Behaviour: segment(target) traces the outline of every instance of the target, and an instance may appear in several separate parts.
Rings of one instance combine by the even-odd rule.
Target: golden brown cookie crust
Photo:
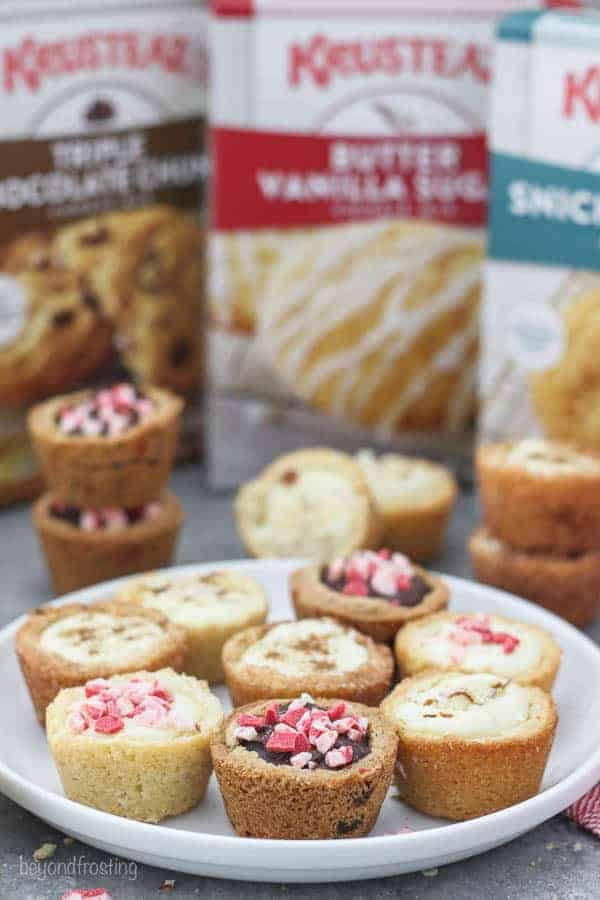
[[[426,655],[419,651],[419,634],[424,624],[430,625],[434,623],[442,625],[451,624],[472,614],[446,611],[437,613],[422,620],[418,620],[408,623],[405,629],[398,633],[394,645],[394,651],[399,677],[410,677],[424,671],[458,671],[467,672],[480,671],[452,663],[446,666],[438,666]],[[510,633],[512,625],[518,625],[520,629],[530,633],[539,642],[541,649],[541,658],[536,666],[525,669],[517,675],[512,675],[512,680],[526,686],[535,686],[550,691],[554,683],[561,662],[561,649],[549,633],[534,625],[530,625],[511,619],[494,615],[501,623],[501,630]]]
[[[540,472],[511,458],[510,453],[519,446],[519,442],[507,442],[482,446],[477,453],[477,471],[481,503],[486,524],[499,539],[516,549],[529,550],[544,550],[559,555],[599,549],[600,545],[600,461],[593,457],[583,457],[588,463],[579,467],[576,462],[565,471]],[[563,445],[536,441],[534,446],[541,445],[540,453],[570,458],[573,451]]]
[[[316,564],[294,571],[290,577],[290,593],[298,619],[328,616],[353,627],[379,642],[391,642],[396,634],[406,623],[430,614],[446,607],[449,599],[449,590],[442,580],[415,566],[415,572],[430,586],[430,591],[419,604],[413,607],[394,606],[384,599],[368,597],[343,595],[324,584],[321,579],[321,567]]]
[[[483,527],[476,530],[470,538],[469,549],[473,571],[479,581],[524,597],[560,616],[573,624],[581,627],[592,621],[600,612],[600,550],[565,557],[539,552],[530,553],[514,550],[493,536],[489,530]]]
[[[459,821],[486,815],[531,798],[538,792],[553,741],[558,719],[554,704],[549,694],[536,687],[524,688],[531,692],[530,709],[536,717],[535,725],[524,735],[471,740],[443,734],[438,735],[411,730],[396,720],[392,711],[395,699],[409,691],[415,682],[443,676],[443,673],[423,673],[401,682],[381,705],[381,711],[395,727],[399,740],[395,782],[401,799],[424,814]]]
[[[352,713],[369,719],[372,751],[366,757],[340,770],[298,770],[290,765],[275,766],[261,759],[256,753],[239,746],[233,734],[239,712],[261,714],[268,703],[250,703],[233,712],[211,742],[213,764],[228,816],[238,836],[283,839],[325,839],[364,836],[372,830],[391,781],[396,754],[397,740],[393,730],[378,710],[354,703],[350,704]],[[314,701],[319,707],[330,708],[339,701],[334,698],[320,698]],[[284,704],[287,697],[276,702]]]
[[[129,667],[116,660],[113,665],[83,665],[47,651],[40,646],[41,637],[46,628],[63,618],[75,615],[89,610],[108,613],[117,617],[135,616],[159,624],[164,634],[153,651],[148,653],[143,668],[151,672],[167,667],[181,671],[187,648],[186,632],[153,610],[146,610],[113,601],[100,601],[92,604],[71,604],[60,606],[44,606],[34,610],[18,631],[15,638],[15,650],[38,720],[44,726],[46,708],[62,689],[78,686],[98,677],[106,678],[127,672]]]
[[[44,494],[33,507],[33,522],[46,557],[55,591],[59,595],[96,583],[169,565],[174,555],[178,536],[184,521],[184,515],[180,502],[174,494],[165,491],[160,497],[162,508],[157,518],[146,519],[119,530],[86,531],[51,515],[49,509],[59,499],[55,493]]]
[[[57,397],[33,408],[28,417],[30,432],[42,465],[47,484],[65,503],[81,508],[125,507],[132,508],[143,505],[155,499],[167,484],[174,461],[180,416],[183,404],[180,398],[162,389],[146,386],[143,391],[155,404],[152,414],[146,419],[116,437],[88,437],[63,434],[56,425],[56,415],[65,405],[81,403],[93,392],[83,391]]]
[[[240,658],[249,647],[260,639],[271,629],[284,623],[276,622],[247,629],[230,638],[223,647],[222,659],[226,683],[235,707],[254,701],[271,698],[275,695],[286,698],[293,698],[305,692],[326,697],[336,697],[373,706],[377,705],[389,691],[393,677],[394,665],[392,653],[386,645],[374,643],[368,636],[357,633],[357,641],[367,648],[369,656],[367,663],[352,672],[333,673],[326,671],[315,674],[298,674],[295,678],[278,672],[276,664],[271,668],[240,663]]]
[[[347,454],[327,448],[311,448],[294,452],[280,457],[266,467],[256,479],[243,485],[236,497],[234,508],[236,524],[241,538],[248,553],[256,557],[306,556],[303,547],[302,523],[299,523],[299,532],[292,541],[280,546],[278,529],[269,540],[257,535],[257,525],[264,513],[271,487],[279,483],[294,485],[299,473],[307,471],[337,476],[346,483],[356,500],[355,521],[353,533],[335,543],[332,539],[323,538],[323,549],[317,555],[324,560],[338,554],[344,555],[360,548],[375,548],[379,546],[382,530],[382,523],[366,481],[358,465]],[[327,497],[323,496],[323,517],[327,516]]]
[[[456,481],[448,469],[424,459],[407,457],[391,453],[377,457],[369,451],[361,451],[355,457],[367,479],[383,522],[383,536],[381,542],[383,546],[406,555],[416,562],[427,562],[439,554],[446,532],[449,518],[455,503],[458,492]],[[396,499],[386,491],[386,483],[391,486],[400,473],[394,471],[398,467],[406,468],[408,474],[412,468],[435,476],[436,489],[433,493],[424,487],[422,495],[418,499],[405,497]]]
[[[197,732],[160,740],[105,743],[88,739],[86,735],[71,735],[65,728],[66,711],[70,704],[80,698],[80,690],[72,688],[64,691],[50,704],[47,713],[47,730],[49,746],[67,797],[76,802],[120,816],[146,822],[158,822],[168,817],[179,815],[196,806],[204,797],[211,773],[210,740],[215,729],[200,726]],[[207,689],[206,683],[181,675],[203,691]],[[142,678],[155,674],[147,671],[136,671],[131,675]]]

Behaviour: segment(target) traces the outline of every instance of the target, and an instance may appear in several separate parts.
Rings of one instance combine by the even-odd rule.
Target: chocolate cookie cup
[[[349,553],[358,548],[378,546],[381,535],[381,520],[360,467],[347,454],[324,448],[303,449],[283,456],[266,467],[256,479],[242,486],[235,499],[235,517],[239,533],[248,552],[255,557],[305,557],[324,561],[340,554]]]
[[[155,670],[165,667],[181,670],[187,649],[186,632],[157,612],[110,601],[87,604],[41,607],[33,611],[15,636],[15,651],[39,721],[43,726],[47,707],[61,689],[82,684],[89,680],[104,678],[141,668]]]
[[[442,580],[411,564],[406,557],[384,551],[358,551],[347,558],[338,559],[326,566],[312,565],[296,570],[290,577],[290,592],[298,619],[328,616],[353,627],[377,641],[389,643],[406,623],[445,608],[449,599],[449,591]]]
[[[513,549],[494,536],[488,529],[481,527],[474,532],[469,541],[469,549],[473,571],[479,581],[521,596],[540,605],[577,626],[585,626],[600,614],[600,550],[590,551],[563,557],[543,552],[526,552]]]
[[[183,668],[185,672],[213,683],[223,683],[222,647],[228,638],[244,629],[264,622],[268,612],[268,601],[264,590],[257,581],[236,570],[221,569],[204,574],[177,576],[164,572],[151,573],[128,583],[118,594],[118,599],[147,608],[155,609],[186,630],[188,641],[188,650]]]
[[[422,674],[402,681],[381,705],[382,712],[395,727],[399,740],[395,780],[401,799],[424,814],[454,820],[464,820],[486,815],[531,798],[538,792],[553,741],[558,718],[551,696],[539,688],[523,686],[488,673],[467,674],[438,672]]]
[[[424,459],[408,457],[392,453],[384,454],[378,457],[371,450],[362,450],[355,457],[367,481],[383,521],[382,545],[407,555],[416,562],[426,562],[438,555],[445,537],[449,520],[458,492],[456,480],[448,469]]]
[[[180,398],[163,389],[145,385],[143,395],[152,405],[146,416],[113,436],[108,434],[91,435],[64,432],[57,423],[66,409],[76,408],[96,398],[101,392],[96,390],[79,392],[54,398],[33,408],[28,417],[29,428],[49,488],[64,502],[77,507],[101,508],[117,505],[127,508],[137,507],[154,500],[164,488],[169,478],[175,455],[180,415],[183,404]]]
[[[115,815],[146,822],[158,822],[168,817],[178,815],[196,806],[204,796],[211,773],[210,739],[222,723],[223,713],[219,700],[211,694],[206,683],[167,668],[156,672],[140,671],[104,680],[89,681],[83,686],[62,690],[49,706],[47,713],[47,734],[49,747],[67,797],[74,801]]]
[[[235,706],[275,696],[294,697],[304,692],[326,697],[337,697],[373,706],[378,704],[390,689],[394,668],[393,656],[389,648],[372,640],[354,629],[327,618],[280,622],[249,628],[230,638],[224,645],[222,657],[226,683]]]
[[[264,701],[247,705],[233,712],[211,742],[212,761],[229,818],[238,836],[299,840],[330,839],[364,836],[373,828],[392,778],[398,740],[394,731],[377,709],[336,699],[314,699],[305,696],[291,703],[286,699]],[[281,749],[269,750],[270,743]]]
[[[398,672],[401,677],[411,676],[423,671],[439,671],[486,672],[502,678],[508,678],[520,684],[534,686],[550,691],[554,683],[561,662],[561,649],[551,635],[544,629],[500,616],[479,613],[440,612],[409,624],[396,637],[394,648]]]
[[[179,533],[185,518],[179,500],[171,492],[164,492],[153,506],[157,508],[154,515],[117,528],[110,527],[87,530],[64,518],[57,517],[52,511],[60,502],[55,494],[46,494],[33,506],[33,522],[46,557],[54,589],[60,595],[102,581],[170,565],[173,558]],[[97,515],[99,511],[87,510],[82,514]]]
[[[477,467],[480,495],[486,524],[494,535],[514,549],[529,551],[538,550],[560,555],[597,550],[600,546],[600,458],[582,454],[562,444],[532,438],[519,441],[484,445],[477,452]]]

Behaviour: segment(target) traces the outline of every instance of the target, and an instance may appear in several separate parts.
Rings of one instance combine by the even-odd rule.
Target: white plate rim
[[[243,838],[206,832],[172,829],[119,817],[79,804],[38,785],[16,772],[0,758],[0,789],[20,806],[60,827],[60,821],[78,820],[79,825],[65,824],[65,832],[77,830],[91,844],[104,841],[108,832],[123,846],[123,855],[139,847],[139,853],[152,853],[163,859],[171,859],[176,869],[178,857],[165,856],[164,837],[171,834],[178,843],[178,853],[194,851],[196,856],[203,846],[208,852],[207,867],[227,865],[230,877],[246,878],[235,871],[247,868],[269,870],[264,858],[281,859],[283,850],[289,850],[296,869],[312,863],[319,851],[328,853],[328,869],[381,869],[384,861],[395,862],[389,852],[401,846],[404,850],[396,860],[414,859],[414,865],[402,871],[416,870],[428,860],[457,853],[464,857],[477,854],[479,847],[495,846],[531,829],[564,810],[600,780],[600,743],[597,749],[572,772],[531,799],[486,816],[464,822],[450,822],[441,826],[409,833],[376,835],[346,840],[283,840]],[[559,617],[509,593],[460,577],[442,573],[453,593],[465,585],[527,609],[533,608],[544,618],[555,635],[580,644],[582,651],[595,657],[600,668],[600,648],[586,635]],[[239,559],[188,564],[163,570],[171,575],[199,572],[224,566],[255,571],[265,567],[289,570],[290,566],[302,564],[302,560],[257,560]],[[45,605],[61,605],[74,602],[90,602],[106,595],[128,581],[130,577],[105,582],[64,596]],[[27,617],[27,613],[0,629],[0,646],[11,639]],[[283,861],[273,866],[281,871]]]

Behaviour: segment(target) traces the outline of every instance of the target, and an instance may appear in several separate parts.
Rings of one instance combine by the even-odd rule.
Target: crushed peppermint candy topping
[[[456,619],[448,634],[448,640],[457,646],[451,651],[451,660],[456,665],[460,665],[464,659],[467,647],[474,644],[494,644],[502,646],[503,652],[510,655],[520,644],[519,638],[506,632],[494,631],[491,626],[490,616],[485,615],[465,616]]]
[[[377,551],[359,550],[347,557],[337,558],[322,570],[322,582],[332,589],[347,596],[383,599],[393,605],[410,607],[418,605],[432,589],[419,574],[406,556],[386,549]]]
[[[142,506],[128,509],[115,507],[95,509],[82,509],[55,501],[50,507],[50,513],[53,518],[57,518],[85,531],[111,531],[120,530],[145,521],[153,520],[159,517],[162,512],[163,506],[160,501],[153,501]]]
[[[67,404],[60,409],[56,417],[56,424],[59,430],[66,434],[73,436],[115,438],[147,419],[154,411],[154,402],[134,385],[126,383],[120,383],[93,393],[85,400],[77,404]]]
[[[70,706],[67,721],[68,727],[73,733],[81,734],[89,730],[101,734],[114,734],[123,730],[128,720],[137,725],[153,728],[180,730],[194,730],[195,722],[177,712],[174,707],[175,699],[172,693],[161,685],[157,679],[143,679],[135,677],[124,683],[111,682],[102,678],[90,680],[84,685],[85,699],[77,701]]]
[[[328,709],[318,707],[307,694],[298,699],[293,700],[288,704],[281,706],[275,701],[269,704],[261,715],[246,713],[238,713],[234,735],[237,741],[248,749],[257,752],[263,759],[276,765],[288,764],[296,768],[312,770],[318,768],[339,769],[365,757],[370,751],[368,719],[354,714],[346,703],[341,702]]]

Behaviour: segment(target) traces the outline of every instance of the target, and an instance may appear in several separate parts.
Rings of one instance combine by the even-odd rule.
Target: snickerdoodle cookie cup
[[[290,577],[290,592],[298,619],[328,616],[353,627],[377,641],[390,642],[401,628],[408,622],[445,608],[448,603],[449,591],[442,580],[413,565],[406,557],[387,551],[357,551],[349,557],[339,558],[326,565],[311,565],[295,571]]]
[[[374,826],[393,775],[397,741],[393,728],[377,710],[363,705],[338,700],[304,697],[293,700],[279,699],[250,704],[234,711],[212,740],[211,749],[215,772],[230,821],[239,836],[300,840],[356,837],[368,834]]]
[[[139,671],[105,680],[87,682],[84,686],[62,690],[49,707],[47,713],[47,734],[49,747],[67,797],[72,800],[112,814],[146,822],[158,822],[167,817],[181,814],[197,805],[204,796],[211,773],[210,739],[222,723],[223,715],[220,701],[210,693],[206,683],[167,668],[156,672]]]
[[[268,612],[268,602],[265,592],[257,581],[238,571],[223,569],[204,574],[175,576],[165,572],[152,573],[131,581],[118,593],[118,599],[160,612],[176,624],[185,629],[188,639],[188,648],[183,668],[186,673],[216,684],[225,680],[221,656],[223,647],[228,638],[246,628],[264,623]]]
[[[235,499],[235,519],[242,540],[248,552],[255,557],[305,557],[324,561],[362,547],[372,548],[378,546],[381,535],[381,521],[365,478],[356,462],[346,454],[325,448],[304,449],[280,457],[264,469],[256,479],[243,485]]]
[[[46,708],[61,689],[82,684],[91,679],[104,678],[141,668],[152,670],[168,667],[181,670],[187,649],[186,632],[158,612],[111,601],[86,604],[40,607],[32,612],[16,634],[15,649],[39,722],[44,725]]]
[[[451,472],[444,467],[424,459],[408,457],[392,453],[384,454],[378,457],[370,450],[362,450],[355,457],[368,483],[383,521],[382,545],[404,554],[418,562],[427,562],[439,553],[446,533],[448,523],[458,492],[456,481]]]
[[[566,556],[559,556],[541,551],[527,552],[513,549],[498,539],[484,526],[474,532],[469,541],[469,549],[473,571],[479,581],[521,596],[538,604],[580,627],[589,623],[600,614],[600,549]]]
[[[403,680],[381,704],[381,711],[395,727],[399,740],[395,780],[401,799],[424,814],[455,820],[466,820],[491,813],[531,798],[538,792],[553,741],[558,719],[551,696],[539,688],[524,686],[488,673],[435,672],[422,674]]]
[[[551,691],[560,665],[561,649],[551,635],[542,628],[499,616],[479,613],[440,612],[409,624],[396,637],[394,648],[398,671],[400,677],[411,676],[427,670],[460,671],[467,673],[485,672],[504,678],[509,678],[523,685],[535,686]]]
[[[600,458],[583,454],[565,445],[535,438],[518,441],[484,445],[477,452],[477,468],[480,496],[486,524],[494,535],[514,549],[529,551],[541,550],[560,555],[597,550],[600,546]]]
[[[294,697],[305,692],[322,697],[338,697],[373,706],[378,704],[390,689],[394,666],[392,654],[387,646],[379,644],[354,629],[327,618],[282,622],[249,628],[230,638],[224,646],[222,656],[226,682],[235,706],[272,697]]]
[[[66,503],[79,507],[101,508],[118,505],[127,508],[137,507],[154,500],[166,486],[174,462],[182,400],[168,391],[147,385],[141,392],[132,385],[122,384],[109,389],[80,391],[73,394],[55,397],[33,408],[28,419],[29,429],[49,488]]]

